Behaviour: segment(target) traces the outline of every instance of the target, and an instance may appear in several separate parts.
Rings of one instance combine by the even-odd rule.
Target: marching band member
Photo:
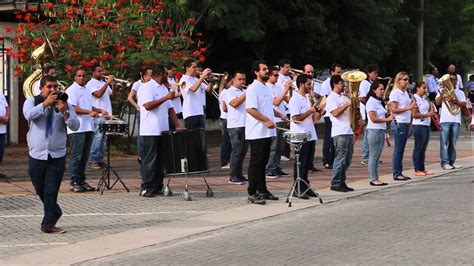
[[[269,77],[269,71],[265,62],[261,61],[255,61],[252,65],[252,71],[256,77],[252,84],[247,87],[246,94],[246,98],[245,107],[247,112],[246,116],[245,131],[245,139],[249,141],[251,150],[248,174],[249,181],[248,186],[248,201],[255,204],[265,204],[265,199],[272,200],[280,199],[268,191],[265,178],[265,167],[269,157],[272,137],[276,136],[274,117],[276,115],[282,117],[285,115],[273,109],[272,97],[269,89],[265,84]]]
[[[429,101],[423,97],[427,90],[425,82],[419,82],[414,89],[413,94],[413,99],[418,107],[411,110],[413,119],[412,124],[412,130],[414,138],[414,146],[412,158],[414,163],[415,171],[415,176],[424,176],[434,174],[425,170],[425,156],[426,150],[428,146],[430,135],[430,130],[431,118],[436,112],[433,110]]]
[[[383,99],[385,91],[383,84],[375,80],[371,85],[368,93],[366,97],[367,100],[365,106],[367,114],[367,134],[369,150],[368,170],[369,174],[369,184],[372,186],[384,186],[388,184],[379,180],[379,165],[380,159],[384,146],[384,142],[386,131],[386,123],[392,121],[393,117],[390,113],[387,117],[387,111],[384,106]]]
[[[152,66],[152,79],[148,82],[143,84],[140,88],[137,96],[141,114],[140,135],[143,141],[141,171],[142,182],[141,187],[140,196],[147,197],[153,197],[158,194],[162,193],[164,173],[163,162],[159,152],[162,148],[161,132],[169,130],[168,118],[171,118],[176,128],[180,129],[179,123],[171,101],[174,96],[174,92],[170,92],[163,84],[166,82],[167,76],[164,67],[160,65]]]
[[[323,146],[323,164],[326,169],[332,169],[335,153],[333,141],[331,137],[331,130],[332,125],[331,120],[327,111],[324,115],[325,127],[325,134]],[[321,87],[321,91],[319,94],[327,97],[331,92],[330,80],[332,76],[342,75],[342,67],[339,63],[335,63],[330,66],[329,73],[330,71],[330,76],[322,83]]]
[[[140,87],[145,83],[151,80],[151,77],[152,71],[151,67],[142,67],[140,70],[140,78],[135,82],[133,84],[127,99],[129,103],[133,105],[136,109],[136,114],[135,112],[137,122],[137,126],[138,130],[137,135],[137,144],[138,162],[141,163],[141,159],[142,155],[141,156],[142,148],[142,140],[140,137],[140,107],[137,103],[136,101],[137,93]]]
[[[175,78],[176,74],[176,64],[172,62],[169,62],[165,67],[167,74],[167,83],[166,83],[169,90],[174,92],[173,98],[171,101],[174,109],[177,116],[180,117],[182,113],[182,106],[181,99],[182,93],[180,89],[177,85],[177,82]],[[171,130],[175,130],[174,125],[172,121],[170,119],[169,124]]]
[[[314,126],[313,115],[316,111],[315,107],[311,105],[306,95],[312,92],[313,88],[311,77],[305,74],[297,76],[296,83],[299,89],[294,92],[289,102],[290,114],[292,120],[290,124],[290,131],[295,132],[310,132],[310,137],[307,141],[303,143],[299,152],[299,157],[300,163],[299,170],[296,161],[294,164],[294,179],[297,179],[297,171],[298,169],[300,174],[300,178],[309,184],[308,175],[309,170],[310,170],[315,147],[315,142],[317,139],[316,131]],[[314,197],[317,195],[310,189],[303,195],[294,194],[294,196],[304,199],[309,199],[309,197]],[[308,189],[305,183],[303,182],[297,184],[299,187],[295,190],[303,192]]]
[[[321,97],[321,95],[319,94],[321,91],[321,83],[317,82],[313,82],[313,90],[312,92],[314,97],[317,98]],[[306,64],[303,69],[304,73],[312,78],[314,78],[314,67],[310,64]],[[310,166],[310,170],[313,172],[317,172],[322,170],[316,168],[314,165],[315,152],[312,156],[312,161]],[[316,129],[317,125],[316,123],[320,120],[318,119],[313,119],[314,125]]]
[[[461,119],[462,111],[455,115],[451,114],[446,104],[443,100],[439,92],[436,98],[436,104],[439,105],[442,103],[441,107],[440,116],[440,124],[442,129],[440,133],[440,147],[441,167],[445,170],[449,170],[463,167],[455,164],[456,158],[456,143],[459,136],[459,132],[461,124]],[[458,99],[454,99],[448,96],[448,99],[444,99],[449,102],[453,105],[457,105],[460,107],[465,107],[466,103],[465,95],[463,91],[455,88],[454,92],[457,98]],[[456,74],[451,74],[450,78],[452,85],[457,84],[457,78]]]
[[[393,120],[391,124],[391,130],[395,139],[392,162],[393,179],[397,181],[405,181],[412,178],[403,175],[403,164],[402,166],[404,152],[409,133],[409,125],[411,121],[411,110],[416,108],[415,102],[411,100],[407,91],[409,82],[409,75],[405,72],[398,72],[395,78],[393,89],[390,94],[389,99],[390,109],[395,116],[394,118],[398,124],[397,126]]]
[[[452,85],[454,85],[456,89],[462,90],[464,87],[463,88],[463,83],[461,75],[456,73],[456,68],[454,64],[450,64],[447,69],[448,73],[456,76],[456,83]]]
[[[71,145],[70,173],[71,175],[71,185],[70,190],[76,192],[95,191],[95,188],[91,187],[86,181],[85,171],[91,148],[92,141],[94,136],[94,120],[98,115],[102,113],[106,114],[106,111],[99,108],[94,107],[92,101],[92,95],[89,89],[86,88],[86,71],[83,69],[77,69],[75,76],[75,82],[65,91],[68,95],[68,101],[74,108],[80,122],[80,126],[77,130],[67,129],[67,132],[70,137]]]
[[[228,182],[231,184],[244,184],[248,181],[243,175],[243,164],[248,148],[248,144],[245,138],[246,110],[245,108],[246,104],[246,94],[243,85],[245,85],[246,77],[242,71],[236,71],[233,79],[232,86],[224,91],[223,100],[227,110],[227,130],[230,137],[231,148],[230,159],[230,177]]]
[[[291,67],[291,61],[288,59],[280,59],[278,65],[279,73],[277,81],[277,85],[278,85],[283,88],[285,87],[285,83],[292,81],[292,77],[290,73]],[[280,160],[287,161],[289,161],[291,156],[290,153],[291,153],[289,144],[285,142],[282,145],[281,151],[280,151],[282,156],[281,156]],[[287,105],[287,102],[283,101],[283,105],[285,109],[284,115],[285,113],[289,118],[289,109]],[[287,128],[286,124],[285,123],[285,128]]]
[[[10,120],[10,108],[6,99],[3,93],[4,92],[0,93],[0,165],[2,164],[3,160],[5,147],[7,132],[7,126]],[[0,179],[2,178],[6,178],[7,176],[3,174],[0,173]]]
[[[285,105],[288,101],[288,94],[292,82],[291,79],[284,82],[282,86],[276,83],[279,77],[278,68],[274,67],[270,67],[270,75],[266,85],[270,90],[274,107],[279,113],[286,114]],[[268,162],[266,166],[266,177],[270,179],[275,179],[281,176],[287,176],[288,174],[283,171],[280,164],[283,146],[284,143],[283,138],[282,131],[277,129],[276,131],[277,133],[276,137],[272,138],[272,142],[270,150],[270,154]],[[284,128],[288,119],[282,119],[276,116],[274,121],[277,127]]]
[[[362,155],[361,162],[364,166],[368,164],[369,155],[369,151],[367,135],[367,127],[366,129],[367,122],[366,115],[365,104],[367,100],[366,97],[370,89],[372,83],[377,80],[378,76],[378,69],[376,65],[373,64],[366,66],[367,79],[361,82],[359,88],[359,98],[360,105],[359,103],[360,113],[361,117],[364,122],[364,135],[362,145]]]
[[[353,149],[353,133],[350,122],[351,101],[343,94],[344,88],[344,82],[340,75],[336,75],[331,77],[330,83],[332,90],[327,100],[326,111],[329,115],[332,124],[331,131],[331,136],[334,142],[335,154],[333,168],[333,172],[331,180],[331,190],[342,192],[354,191],[354,189],[347,186],[346,181],[346,173],[352,161]]]
[[[47,75],[55,77],[56,75],[56,69],[54,65],[50,63],[45,63],[42,67],[42,76],[46,76]],[[40,83],[39,81],[35,83],[33,89],[33,95],[35,96],[41,94]]]
[[[437,67],[433,66],[431,66],[429,70],[430,74],[428,76],[426,80],[426,84],[428,89],[429,95],[429,99],[430,101],[434,101],[438,92],[439,87],[438,80],[439,72]]]
[[[230,169],[230,164],[231,148],[232,150],[230,137],[227,126],[228,122],[228,109],[225,103],[224,98],[228,91],[225,87],[219,94],[219,99],[218,97],[220,113],[221,129],[221,138],[220,157],[221,169]]]
[[[66,159],[66,143],[67,139],[66,128],[76,130],[79,128],[79,121],[72,106],[65,101],[59,100],[57,92],[58,86],[57,81],[55,77],[46,75],[39,81],[41,93],[36,96],[28,98],[25,102],[23,108],[23,114],[29,125],[29,130],[27,135],[27,139],[29,151],[29,159],[28,172],[30,176],[37,195],[40,197],[44,207],[44,216],[41,225],[41,232],[46,233],[64,233],[65,230],[55,226],[62,215],[62,211],[57,202],[58,194],[65,169]]]
[[[207,68],[203,70],[199,78],[195,78],[197,65],[195,61],[188,60],[184,63],[185,71],[185,75],[183,75],[179,82],[180,87],[182,88],[183,104],[183,116],[186,129],[204,128],[205,124],[203,100],[203,94],[212,90],[212,86],[211,82],[207,87],[204,83],[204,80],[207,75],[211,73],[211,69]]]
[[[88,167],[95,169],[101,169],[105,164],[103,161],[105,150],[105,145],[108,138],[99,129],[99,125],[106,117],[112,115],[112,105],[111,101],[114,97],[114,92],[110,86],[113,81],[114,77],[113,75],[107,75],[106,81],[102,81],[102,77],[105,73],[101,66],[97,65],[92,67],[92,78],[87,82],[86,87],[92,94],[92,103],[94,107],[105,110],[102,114],[103,116],[94,117],[94,124],[95,130],[94,137],[92,142]]]

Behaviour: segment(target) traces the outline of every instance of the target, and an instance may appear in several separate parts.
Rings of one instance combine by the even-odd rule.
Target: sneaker
[[[361,164],[364,165],[368,165],[368,161],[363,161],[365,160],[361,161]]]
[[[279,177],[277,174],[269,172],[266,173],[266,178],[271,179],[278,179]]]
[[[263,198],[261,194],[255,194],[253,195],[249,195],[248,197],[248,201],[249,203],[261,205],[265,205],[266,203],[265,199]]]
[[[280,157],[280,161],[290,161],[290,158],[287,157],[283,155]]]
[[[143,189],[141,190],[139,195],[143,197],[154,197],[153,191],[150,189]]]
[[[450,170],[454,169],[454,167],[448,164],[444,165],[442,167],[443,170]]]
[[[228,164],[221,166],[221,169],[230,169],[230,165],[228,162]]]
[[[241,181],[246,182],[248,182],[248,179],[244,176],[243,175],[238,177]]]
[[[241,178],[235,177],[231,177],[228,182],[229,184],[242,185],[245,183],[245,182],[240,179]]]
[[[325,166],[324,167],[327,169],[332,169],[333,168],[332,165],[331,165],[327,163],[323,165]]]
[[[463,167],[461,165],[451,164],[451,166],[455,169],[459,169]]]
[[[83,190],[87,192],[96,191],[96,189],[88,184],[88,183],[84,181],[81,185],[81,186],[83,189]]]
[[[279,197],[277,196],[275,196],[271,193],[267,191],[266,193],[262,193],[261,195],[263,199],[268,200],[279,200]]]
[[[72,183],[70,187],[70,191],[71,191],[75,193],[81,193],[85,191],[83,187],[79,184],[75,183]]]
[[[289,174],[285,172],[280,170],[277,174],[279,176],[289,176]]]
[[[102,168],[100,164],[98,163],[93,162],[89,162],[87,166],[89,168],[96,169],[100,169]]]

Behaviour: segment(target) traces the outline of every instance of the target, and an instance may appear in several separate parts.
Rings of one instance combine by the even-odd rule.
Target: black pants
[[[58,194],[65,168],[66,157],[54,158],[48,155],[48,160],[39,160],[29,157],[29,164],[28,171],[36,193],[40,198],[43,203],[44,211],[44,216],[41,225],[42,228],[51,228],[55,226],[62,214],[62,210],[57,203]]]
[[[249,140],[250,148],[250,158],[248,172],[248,181],[249,179],[248,188],[248,194],[253,195],[257,193],[264,193],[268,192],[266,185],[266,164],[268,161],[270,151],[271,143],[271,138],[264,138],[262,139]]]
[[[335,154],[335,150],[333,142],[331,135],[332,125],[332,123],[329,117],[324,117],[325,123],[325,133],[323,147],[323,164],[328,164],[332,166],[334,161]]]
[[[300,165],[299,170],[300,178],[304,180],[309,183],[308,177],[308,173],[313,161],[315,148],[315,141],[313,140],[314,141],[310,141],[303,143],[301,148],[299,152],[299,157]],[[297,177],[297,164],[295,159],[294,168],[294,179],[298,178]],[[301,191],[303,191],[307,188],[305,184],[301,183]]]
[[[199,115],[195,116],[191,116],[184,119],[185,127],[188,129],[194,129],[201,128],[205,128],[205,122],[204,115]]]
[[[142,181],[141,188],[144,189],[150,189],[161,190],[163,187],[164,171],[163,160],[159,157],[160,152],[159,152],[162,148],[162,142],[161,136],[141,136],[143,143],[142,153],[141,172]]]

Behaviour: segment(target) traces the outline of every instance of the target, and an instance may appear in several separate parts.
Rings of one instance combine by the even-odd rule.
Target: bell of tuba
[[[342,79],[348,83],[350,100],[351,100],[351,126],[354,132],[358,131],[357,130],[360,112],[359,111],[359,99],[358,101],[359,93],[359,89],[361,81],[367,78],[367,76],[364,72],[357,70],[353,70],[345,72],[341,75]]]
[[[452,101],[457,101],[457,97],[454,90],[454,87],[450,79],[450,74],[444,74],[438,81],[440,85],[440,89],[439,92],[443,102],[447,108],[449,112],[453,115],[457,115],[461,112],[461,108],[457,105],[453,104]]]

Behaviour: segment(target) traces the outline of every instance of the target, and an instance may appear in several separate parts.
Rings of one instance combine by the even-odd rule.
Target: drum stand
[[[105,189],[110,190],[118,183],[116,182],[120,182],[127,192],[129,192],[129,190],[118,174],[110,164],[110,143],[108,138],[106,139],[107,151],[107,164],[102,173],[101,179],[100,179],[98,184],[97,191],[101,191],[101,195],[102,195]],[[116,180],[111,185],[110,173],[112,171],[116,177]],[[104,138],[106,134],[104,132]],[[110,136],[112,135],[108,135],[106,136]]]
[[[301,147],[306,141],[306,140],[302,142],[292,142],[287,140],[287,143],[295,148],[296,170],[297,177],[294,182],[288,194],[286,199],[286,203],[288,203],[288,207],[292,207],[292,199],[294,194],[298,197],[305,195],[308,191],[312,191],[316,196],[319,199],[320,203],[324,203],[318,193],[311,189],[309,183],[300,177],[300,167],[301,163],[299,159]],[[301,186],[302,184],[306,185],[307,188],[303,191],[301,191]]]

